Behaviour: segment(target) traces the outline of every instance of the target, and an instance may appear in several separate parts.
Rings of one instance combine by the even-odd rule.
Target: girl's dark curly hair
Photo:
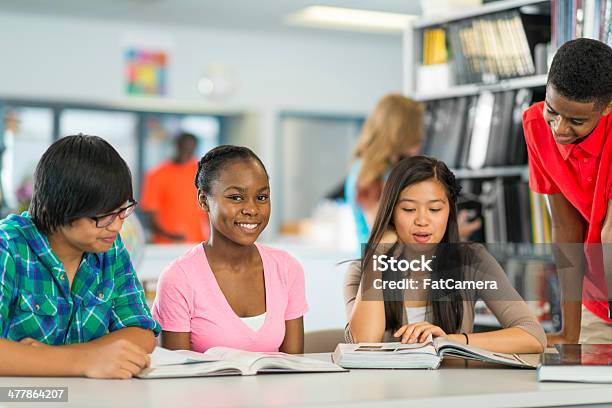
[[[201,158],[198,164],[198,168],[195,180],[195,186],[206,194],[211,194],[212,189],[212,185],[217,179],[221,170],[229,164],[237,160],[253,160],[259,164],[267,175],[268,174],[264,165],[257,155],[247,147],[231,145],[222,145],[212,149]]]

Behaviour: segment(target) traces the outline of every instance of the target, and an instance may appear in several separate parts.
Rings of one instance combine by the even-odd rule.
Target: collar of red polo
[[[557,143],[557,147],[564,160],[567,160],[575,149],[578,148],[588,156],[597,157],[601,154],[602,149],[605,139],[605,133],[603,130],[604,122],[601,118],[600,121],[591,133],[580,142],[575,144],[563,145]]]

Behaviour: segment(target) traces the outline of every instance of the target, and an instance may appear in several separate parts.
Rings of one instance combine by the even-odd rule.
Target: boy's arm
[[[562,194],[553,194],[548,196],[551,208],[552,224],[552,238],[555,250],[560,252],[559,255],[567,261],[570,266],[561,270],[557,269],[560,284],[561,294],[562,328],[560,332],[548,334],[548,344],[565,343],[577,343],[580,335],[583,278],[584,274],[584,250],[583,245],[586,228],[585,222],[580,214]]]
[[[601,239],[603,250],[603,256],[605,277],[607,282],[608,294],[608,318],[612,319],[612,198],[608,202],[608,206],[606,216],[602,228],[601,235]]]
[[[41,347],[34,347],[4,339],[0,339],[0,375],[5,376],[77,376],[84,375],[84,371],[81,365],[82,363],[78,357],[79,353],[67,348],[55,347],[47,346],[40,343]]]
[[[138,279],[126,249],[122,241],[118,238],[117,245],[116,270],[114,274],[115,286],[117,292],[113,302],[109,329],[110,333],[90,342],[94,344],[107,344],[120,338],[131,342],[144,349],[147,353],[151,353],[156,345],[155,336],[161,332],[161,327],[153,318],[145,298],[143,289]]]
[[[129,378],[138,373],[145,367],[150,364],[150,359],[142,349],[128,341],[122,340],[103,345],[91,345],[87,348],[80,348],[69,346],[50,346],[34,341],[26,341],[19,343],[4,339],[0,339],[0,376],[84,376],[94,378]]]
[[[49,346],[31,339],[23,339],[19,343],[2,338],[8,329],[5,325],[10,324],[11,307],[16,278],[16,266],[8,248],[1,246],[0,252],[0,376],[85,376],[97,378],[129,378],[149,364],[149,358],[141,347],[127,340],[119,338],[124,335],[132,335],[131,332],[109,338],[96,344],[91,343],[83,347],[61,346]]]

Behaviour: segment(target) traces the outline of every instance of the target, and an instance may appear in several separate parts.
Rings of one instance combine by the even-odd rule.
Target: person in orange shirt
[[[209,231],[209,225],[206,213],[200,210],[197,199],[197,192],[194,181],[198,166],[198,162],[194,155],[198,142],[196,137],[192,134],[184,132],[176,136],[176,154],[172,160],[164,162],[152,170],[146,175],[143,187],[141,205],[143,211],[147,212],[152,232],[152,243],[179,243],[200,242],[208,239]]]

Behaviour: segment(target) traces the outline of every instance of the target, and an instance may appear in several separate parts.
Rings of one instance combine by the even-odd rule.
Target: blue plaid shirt
[[[57,345],[87,342],[126,327],[138,327],[151,330],[157,335],[161,330],[159,324],[153,319],[146,303],[143,290],[137,278],[126,249],[119,236],[109,251],[102,253],[85,253],[71,287],[63,266],[49,244],[47,237],[38,230],[26,212],[21,215],[12,215],[0,221],[0,338],[18,341],[28,336],[46,344]]]

